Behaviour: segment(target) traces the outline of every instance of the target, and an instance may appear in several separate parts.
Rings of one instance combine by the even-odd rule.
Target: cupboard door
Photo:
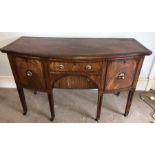
[[[124,60],[126,59],[122,59],[120,60],[110,60],[107,70],[106,81],[105,90],[107,91],[121,89],[132,87],[135,76],[135,75],[137,68],[138,63],[138,59],[132,59]]]
[[[41,90],[46,88],[45,83],[45,79],[43,71],[42,62],[40,60],[36,59],[20,57],[15,57],[16,70],[21,84],[22,86],[28,88],[37,89]]]

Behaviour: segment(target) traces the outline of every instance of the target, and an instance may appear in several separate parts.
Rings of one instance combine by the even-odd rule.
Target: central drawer
[[[100,72],[102,67],[102,62],[65,62],[60,61],[56,62],[49,62],[49,68],[50,72]]]

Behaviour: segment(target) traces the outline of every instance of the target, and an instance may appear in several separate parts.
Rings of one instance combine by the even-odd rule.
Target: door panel
[[[45,78],[43,72],[42,62],[40,60],[28,58],[19,57],[15,57],[15,61],[17,73],[19,77],[20,83],[25,87],[26,87],[34,89],[45,89],[46,85],[45,87]]]
[[[107,91],[121,89],[127,88],[133,85],[134,77],[136,72],[138,61],[138,59],[131,59],[127,60],[123,59],[121,60],[111,60],[109,63],[107,71],[106,80],[105,90]]]

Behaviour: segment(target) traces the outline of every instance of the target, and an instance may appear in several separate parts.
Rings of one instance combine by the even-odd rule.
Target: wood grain
[[[11,53],[19,53],[24,55],[39,56],[45,57],[68,58],[76,59],[79,58],[83,59],[81,58],[87,57],[85,58],[93,57],[93,59],[98,58],[102,58],[104,57],[125,55],[129,56],[130,55],[147,55],[151,54],[151,51],[146,48],[134,39],[132,38],[79,38],[61,38],[31,37],[21,37],[16,41],[1,49],[2,52]]]
[[[20,81],[20,82],[24,88],[25,87],[31,88],[36,90],[39,89],[45,89],[46,87],[45,82],[45,78],[43,72],[42,62],[39,60],[29,58],[31,59],[28,59],[20,57],[15,57],[15,61],[17,73],[19,77]],[[33,75],[31,76],[33,77],[28,77],[27,75],[27,71],[31,71]]]
[[[54,75],[54,76],[55,77],[51,76],[51,84],[54,85],[54,88],[72,89],[91,89],[98,88],[100,81],[100,79],[101,77],[97,75],[86,76],[78,75],[70,75],[58,76]]]
[[[127,59],[123,59],[118,61],[116,59],[116,61],[114,60],[110,61],[108,66],[106,78],[106,82],[105,89],[106,91],[113,90],[114,90],[131,87],[134,80],[134,76],[136,71],[137,63],[138,65],[138,61],[137,59],[125,60]],[[125,74],[124,79],[118,79],[118,77],[120,73],[124,73]]]
[[[151,51],[146,48],[134,39],[128,38],[117,39],[105,38],[45,38],[27,37],[23,37],[1,49],[1,51],[7,53],[17,87],[22,106],[25,115],[27,111],[27,107],[24,94],[23,88],[33,89],[36,91],[42,91],[47,92],[48,96],[51,114],[51,120],[54,120],[55,115],[54,108],[53,88],[66,89],[98,89],[98,96],[97,109],[96,120],[98,121],[100,117],[102,106],[102,102],[103,94],[106,93],[118,92],[126,90],[130,91],[129,92],[125,113],[125,116],[127,116],[129,112],[134,94],[136,86],[145,55],[150,55]]]
[[[102,62],[98,62],[94,63],[90,62],[80,63],[82,62],[75,62],[73,63],[69,62],[65,62],[61,61],[63,62],[51,62],[49,66],[50,71],[53,72],[100,72],[102,67]],[[63,65],[64,67],[62,70],[60,67],[60,65]],[[87,66],[91,66],[91,69],[87,69]]]

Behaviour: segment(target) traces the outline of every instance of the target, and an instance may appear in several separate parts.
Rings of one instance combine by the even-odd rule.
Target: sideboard
[[[27,111],[27,107],[23,89],[25,88],[32,89],[36,91],[42,91],[47,93],[49,101],[51,116],[51,121],[53,121],[55,117],[54,107],[53,88],[74,89],[98,89],[98,96],[96,120],[99,121],[102,106],[103,94],[108,93],[112,93],[124,91],[129,91],[127,102],[124,115],[127,116],[129,112],[131,105],[136,86],[143,62],[145,56],[151,54],[152,52],[146,48],[136,40],[131,38],[58,38],[36,37],[22,37],[17,40],[1,49],[2,52],[7,53],[14,77],[23,110],[23,114],[26,115]]]

